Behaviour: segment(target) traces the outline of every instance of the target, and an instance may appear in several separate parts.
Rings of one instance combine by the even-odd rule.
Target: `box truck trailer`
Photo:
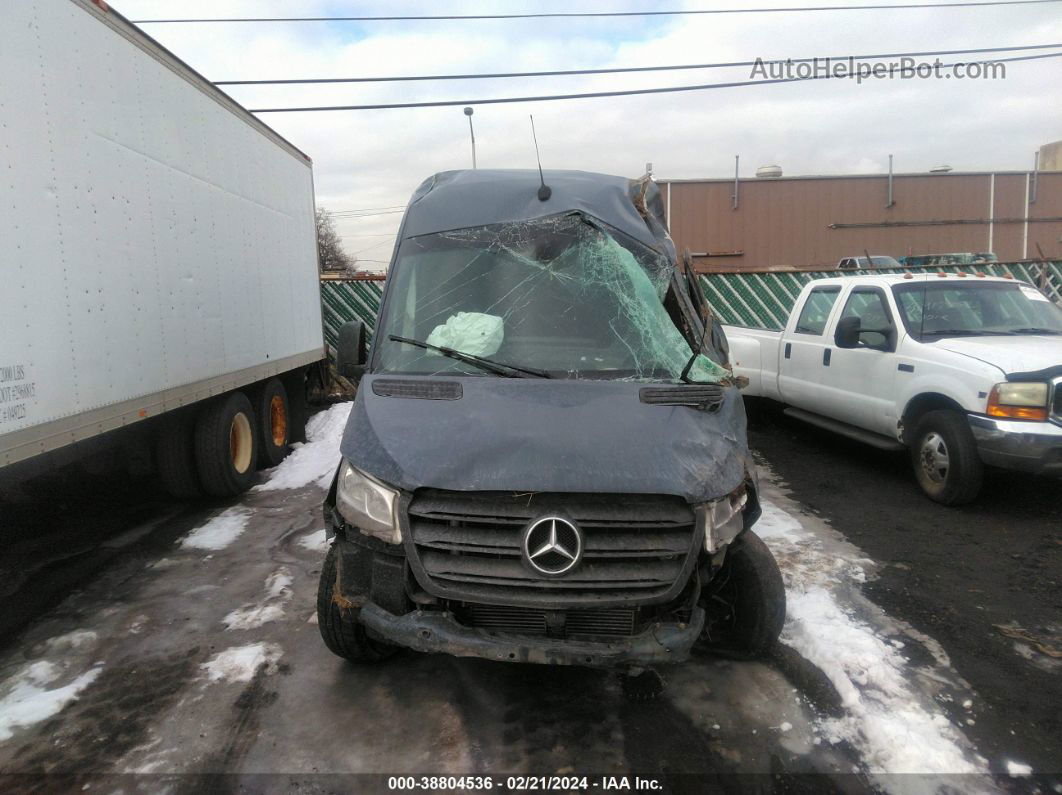
[[[56,0],[6,6],[0,33],[0,409],[0,473],[18,477],[84,457],[117,459],[132,471],[156,469],[169,491],[178,496],[235,494],[249,486],[258,467],[278,464],[300,432],[305,391],[324,359],[311,159],[102,2]]]

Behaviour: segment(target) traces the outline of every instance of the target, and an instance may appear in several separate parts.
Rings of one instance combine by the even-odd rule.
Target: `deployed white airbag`
[[[429,344],[445,347],[476,356],[489,357],[498,351],[504,339],[503,318],[485,313],[459,312],[447,319],[446,323],[435,327],[426,340]]]

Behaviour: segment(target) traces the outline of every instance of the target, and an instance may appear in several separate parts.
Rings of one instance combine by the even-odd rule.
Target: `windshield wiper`
[[[546,371],[533,368],[512,365],[496,361],[426,342],[390,334],[389,340],[411,345],[433,351],[503,377],[527,377],[552,378],[551,374]]]
[[[1038,327],[1026,327],[1011,330],[1011,333],[1018,334],[1035,334],[1058,335],[1062,335],[1062,330],[1053,329]]]
[[[975,336],[1012,335],[1016,332],[1010,331],[989,330],[977,329],[943,329],[941,330],[925,331],[923,336]]]

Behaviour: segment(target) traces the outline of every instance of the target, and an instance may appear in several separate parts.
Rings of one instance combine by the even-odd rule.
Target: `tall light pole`
[[[471,141],[472,153],[472,161],[473,169],[477,169],[476,160],[476,155],[474,131],[472,121],[472,116],[474,111],[472,107],[465,107],[463,112],[468,117]]]

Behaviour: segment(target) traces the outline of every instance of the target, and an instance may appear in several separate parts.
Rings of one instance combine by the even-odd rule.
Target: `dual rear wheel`
[[[273,377],[254,390],[229,392],[201,405],[176,412],[166,420],[159,433],[156,446],[157,468],[166,490],[175,497],[186,499],[206,495],[216,497],[233,496],[247,490],[252,485],[257,468],[278,465],[288,453],[292,424],[292,414],[286,390],[279,379]]]

